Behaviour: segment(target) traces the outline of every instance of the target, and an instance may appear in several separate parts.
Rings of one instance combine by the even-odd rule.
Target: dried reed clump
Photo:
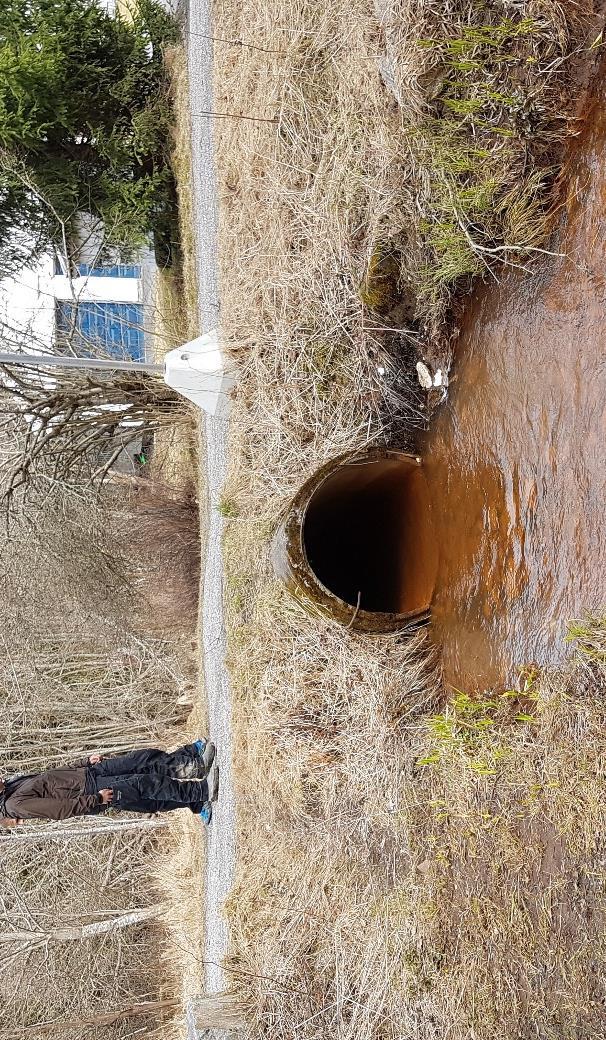
[[[408,1035],[433,1040],[448,1034],[457,1040],[531,1036],[534,1029],[546,1037],[600,1035],[604,994],[601,966],[606,952],[601,910],[606,892],[603,837],[606,826],[605,716],[606,671],[603,660],[580,653],[562,674],[526,677],[517,696],[472,700],[462,695],[446,706],[435,702],[419,717],[411,690],[412,715],[398,731],[377,709],[377,673],[369,669],[368,697],[362,703],[349,645],[346,681],[357,723],[333,726],[343,689],[329,689],[320,670],[308,711],[303,685],[290,688],[295,714],[266,695],[250,709],[251,741],[264,737],[265,785],[259,795],[241,793],[241,859],[238,882],[228,906],[233,946],[227,968],[249,1013],[250,1036],[390,1040]],[[585,626],[585,642],[602,643],[604,622]],[[254,805],[266,811],[254,828],[250,821]],[[290,776],[293,792],[290,802],[283,794]],[[387,696],[393,675],[384,678],[383,691]],[[328,705],[332,708],[332,729],[326,725]],[[369,653],[357,665],[371,665]]]
[[[177,631],[193,632],[197,622],[201,567],[201,554],[198,503],[193,491],[172,487],[154,480],[140,480],[133,482],[125,501],[118,504],[117,535],[120,541],[124,569],[139,601],[145,625],[152,632],[168,634]]]
[[[178,655],[161,642],[126,635],[118,642],[107,636],[103,639],[89,635],[88,644],[83,644],[81,635],[70,638],[59,633],[42,637],[38,632],[32,640],[0,645],[0,680],[3,692],[0,719],[4,736],[1,767],[3,774],[23,772],[82,758],[94,751],[109,753],[131,747],[173,743],[185,720],[185,710],[178,702],[190,688],[191,680],[183,672]]]
[[[191,500],[145,489],[148,510],[146,551],[150,563],[162,568],[145,579],[141,576],[142,547],[132,544],[137,531],[137,513],[118,516],[114,505],[107,499],[101,503],[86,493],[49,496],[17,527],[3,546],[2,603],[2,638],[0,642],[0,672],[4,694],[0,709],[6,741],[2,769],[15,772],[82,756],[94,750],[107,752],[136,745],[174,742],[184,723],[184,701],[190,699],[194,661],[186,639],[196,624],[199,562],[197,511]],[[161,580],[174,621],[170,646],[158,620],[152,616],[146,592]],[[178,604],[170,598],[170,581],[175,581]],[[122,537],[126,529],[132,540]]]

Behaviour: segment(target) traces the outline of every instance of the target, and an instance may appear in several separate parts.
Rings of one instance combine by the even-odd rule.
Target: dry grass
[[[179,272],[163,272],[164,279],[168,279],[169,298],[165,311],[169,314],[172,327],[186,340],[200,333],[197,300],[197,282],[194,203],[191,180],[191,153],[186,52],[182,45],[166,48],[164,56],[175,117],[171,155],[171,161],[177,185],[179,208],[179,222],[181,251]]]
[[[165,841],[160,847],[156,846],[152,860],[156,886],[161,894],[163,910],[162,937],[163,960],[167,976],[178,980],[173,992],[178,995],[184,1005],[200,993],[204,968],[205,946],[205,835],[199,819],[186,812],[171,815],[168,819]],[[195,708],[188,722],[188,734],[190,738],[198,737],[205,729],[196,726],[197,716]]]
[[[192,407],[190,427],[164,428],[155,436],[150,483],[137,485],[127,512],[136,518],[135,533],[143,547],[139,569],[148,620],[152,617],[163,636],[186,632],[193,637],[197,657],[200,651],[198,638],[201,571],[201,550],[204,534],[204,518],[198,506],[204,499],[203,477],[200,466],[202,428],[197,410]],[[180,1000],[183,1009],[200,991],[204,971],[205,835],[198,819],[186,812],[170,815],[163,842],[156,843],[149,859],[154,887],[160,895],[162,918],[153,935],[160,948],[161,971],[171,981],[168,990]],[[176,179],[179,199],[180,255],[177,265],[157,273],[154,296],[154,353],[158,357],[199,334],[194,218],[192,190],[188,93],[186,56],[182,46],[167,47],[164,56],[175,117],[171,161]],[[178,698],[188,717],[181,729],[181,740],[192,740],[207,732],[207,711],[201,671],[197,666],[195,684]],[[175,1015],[163,1035],[181,1037],[188,1035],[182,1010]]]
[[[194,632],[197,623],[201,568],[200,534],[197,497],[186,487],[173,487],[153,479],[133,481],[120,504],[116,532],[124,567],[137,596],[140,613],[148,630],[166,637],[173,633]]]
[[[522,696],[469,703],[464,697],[441,711],[427,706],[428,686],[415,663],[416,689],[410,671],[416,648],[384,647],[380,656],[369,647],[323,631],[321,656],[313,646],[311,627],[273,663],[282,689],[268,679],[250,695],[246,718],[248,747],[264,741],[266,767],[239,743],[248,775],[263,776],[265,783],[252,793],[241,782],[241,858],[238,883],[230,901],[233,979],[248,1010],[252,1036],[392,1040],[400,1037],[439,1038],[544,1038],[603,1036],[604,894],[606,672],[603,661],[581,655],[565,673],[531,680]],[[587,630],[604,644],[604,622]]]
[[[174,112],[174,121],[171,160],[178,190],[180,254],[173,267],[158,271],[155,281],[152,318],[153,330],[153,355],[159,360],[170,350],[196,337],[199,333],[195,247],[195,228],[191,179],[191,158],[186,54],[182,45],[172,45],[165,49],[164,58],[169,90]],[[154,477],[166,485],[199,493],[201,476],[199,453],[200,431],[199,415],[193,405],[190,410],[190,427],[178,428],[163,427],[155,436],[152,470]]]
[[[447,6],[424,2],[339,2],[328,5],[217,2],[214,7],[223,38],[259,44],[269,52],[218,44],[217,110],[248,118],[216,120],[223,208],[222,251],[225,263],[224,321],[236,344],[271,335],[280,345],[286,332],[294,354],[304,342],[315,347],[316,368],[340,366],[337,338],[348,358],[369,336],[367,312],[359,293],[378,256],[394,259],[399,267],[399,323],[436,334],[452,292],[505,257],[518,262],[545,238],[554,143],[566,132],[566,111],[575,92],[562,81],[567,59],[580,36],[580,10],[589,15],[592,5],[497,2],[488,10],[463,0]]]
[[[443,334],[452,297],[504,258],[526,264],[548,234],[554,160],[574,93],[566,76],[590,6],[540,2],[435,5],[428,2],[297,4],[214,0],[222,37],[245,45],[216,44],[216,110],[254,118],[215,121],[221,201],[222,326],[243,369],[232,420],[232,473],[221,507],[229,523],[225,542],[230,674],[233,686],[238,797],[239,878],[229,905],[232,981],[248,1010],[251,1037],[352,1040],[521,1037],[572,1038],[600,1035],[595,1004],[604,943],[598,934],[587,940],[572,894],[587,876],[598,879],[587,906],[597,922],[604,885],[599,836],[603,829],[603,664],[577,665],[574,674],[542,679],[526,721],[500,702],[481,748],[457,739],[470,720],[460,719],[435,760],[441,712],[439,674],[422,638],[363,638],[303,614],[271,576],[267,550],[278,517],[303,480],[327,459],[381,436],[411,440],[425,418],[410,377],[418,351],[442,359],[447,351]]]
[[[421,770],[409,823],[415,856],[407,904],[393,906],[394,922],[406,917],[413,905],[428,909],[428,920],[415,949],[415,969],[407,980],[408,987],[425,989],[437,1021],[451,1024],[452,1036],[542,1036],[548,1038],[599,1036],[603,1031],[605,934],[603,914],[606,874],[604,869],[606,672],[603,663],[590,663],[579,653],[576,664],[564,673],[523,682],[519,702],[490,704],[471,720],[466,707],[449,709],[447,727],[435,738],[436,722],[429,722],[429,757],[439,760]],[[587,629],[604,641],[604,621]],[[483,729],[486,716],[493,724]]]
[[[166,487],[184,491],[197,497],[201,492],[200,471],[200,431],[198,427],[198,416],[192,414],[190,423],[177,427],[163,426],[154,434],[153,455],[149,469],[154,480]]]
[[[400,821],[401,777],[408,772],[406,742],[436,694],[437,678],[423,661],[421,640],[407,642],[399,638],[365,639],[311,620],[274,590],[253,621],[259,642],[253,645],[243,633],[248,650],[247,672],[242,675],[243,657],[231,663],[236,689],[235,761],[238,775],[239,877],[228,907],[232,944],[229,964],[235,985],[249,1010],[253,1036],[366,1037],[392,1011],[395,998],[385,915],[375,911],[407,860]]]

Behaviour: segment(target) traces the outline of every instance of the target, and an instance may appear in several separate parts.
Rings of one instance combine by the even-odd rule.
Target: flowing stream
[[[560,230],[551,248],[559,255],[532,259],[532,271],[509,269],[477,292],[462,318],[448,398],[434,420],[424,453],[440,553],[438,576],[432,612],[434,637],[443,648],[445,680],[464,689],[509,683],[519,666],[530,663],[555,664],[565,656],[567,622],[587,610],[602,610],[606,604],[606,190],[606,109],[598,96],[587,108],[585,124],[567,165]]]

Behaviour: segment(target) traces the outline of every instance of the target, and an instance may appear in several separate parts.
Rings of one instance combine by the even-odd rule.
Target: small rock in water
[[[416,368],[420,385],[425,389],[430,389],[433,385],[433,378],[429,367],[423,362],[419,361],[416,365]]]

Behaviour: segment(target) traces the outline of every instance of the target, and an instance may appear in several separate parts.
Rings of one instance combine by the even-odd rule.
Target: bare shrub
[[[2,880],[0,898],[0,991],[3,1007],[1,1034],[17,1040],[35,1030],[32,1025],[57,1020],[52,1035],[68,1040],[90,1037],[118,1038],[131,1036],[133,1029],[147,1027],[150,1035],[165,1034],[175,1016],[174,996],[180,989],[177,969],[162,961],[162,930],[158,922],[157,893],[149,870],[158,844],[157,831],[134,828],[129,831],[103,834],[103,821],[95,821],[101,832],[72,838],[23,842],[6,834],[0,837]],[[146,1012],[142,1005],[152,996],[159,1004]],[[120,1015],[121,1009],[130,1009],[130,1014]],[[27,825],[35,835],[36,825]],[[163,1000],[173,1001],[163,1008]]]
[[[110,486],[101,498],[84,489],[67,494],[52,487],[30,501],[29,512],[3,533],[0,585],[2,633],[0,641],[0,774],[36,770],[82,758],[94,751],[109,753],[146,745],[175,746],[195,734],[186,727],[197,663],[190,636],[197,614],[197,587],[184,617],[180,611],[170,635],[143,592],[166,579],[167,569],[152,570],[164,536],[171,547],[175,530],[179,547],[168,569],[173,574],[192,553],[199,567],[199,555],[187,540],[191,529],[195,545],[199,542],[197,512],[192,500],[180,506],[178,492],[149,495],[150,516],[162,518],[147,528],[145,554],[135,555],[136,511],[119,517]],[[182,968],[189,966],[190,931],[179,931],[179,947],[171,946],[164,914],[174,935],[176,913],[157,877],[157,862],[171,859],[177,840],[184,853],[182,872],[189,871],[196,855],[200,878],[201,829],[198,821],[175,821],[175,827],[141,826],[140,820],[109,819],[69,821],[56,827],[35,822],[0,836],[0,977],[0,998],[3,1004],[2,1030],[13,1040],[44,1033],[40,1024],[55,1020],[53,1034],[64,1040],[126,1038],[141,1030],[159,1040],[180,1030]],[[127,516],[131,542],[121,539]],[[145,556],[151,561],[146,585]],[[202,895],[191,893],[198,909]],[[180,912],[189,904],[182,898]]]
[[[84,369],[45,368],[29,363],[25,365],[3,365],[0,369],[0,433],[4,443],[12,446],[11,452],[5,449],[0,460],[0,491],[3,505],[10,511],[23,509],[32,491],[51,482],[65,486],[94,486],[103,481],[123,450],[145,430],[152,431],[162,427],[163,423],[184,424],[190,422],[189,411],[183,400],[160,379],[141,372],[96,372]],[[28,348],[36,345],[27,341]]]
[[[152,479],[131,482],[126,504],[118,504],[118,532],[125,567],[135,595],[141,601],[142,621],[148,630],[167,633],[176,631],[193,632],[197,622],[201,567],[201,553],[198,504],[193,490],[176,489]]]

